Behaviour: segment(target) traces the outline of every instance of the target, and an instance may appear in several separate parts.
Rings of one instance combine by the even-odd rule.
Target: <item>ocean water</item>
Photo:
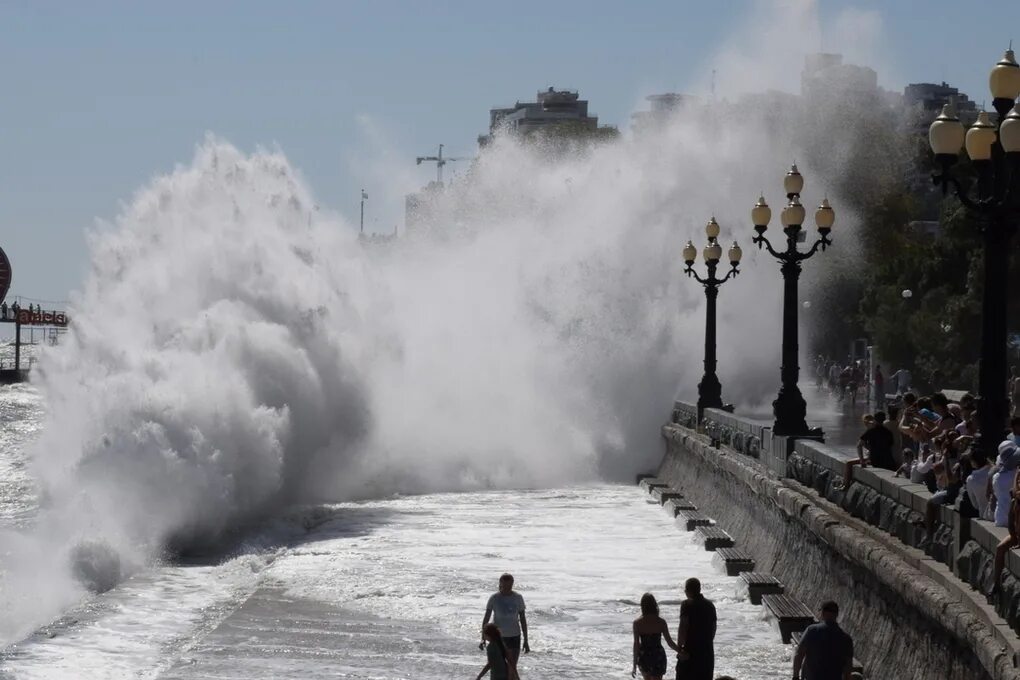
[[[36,488],[29,470],[27,459],[24,452],[28,443],[34,440],[41,427],[43,415],[42,398],[36,389],[26,384],[0,387],[0,528],[26,526],[34,517],[39,501]]]
[[[601,678],[626,676],[630,669],[630,622],[637,614],[637,601],[646,590],[659,596],[663,615],[675,633],[681,580],[697,575],[718,609],[717,672],[740,678],[787,678],[791,651],[740,590],[737,579],[725,576],[688,534],[677,530],[668,514],[633,486],[589,486],[555,489],[436,494],[294,509],[250,536],[233,554],[199,563],[153,564],[103,595],[85,597],[80,604],[0,654],[0,678],[276,678],[280,677],[389,679],[470,677],[485,662],[476,645],[484,604],[502,571],[512,572],[527,603],[533,653],[522,659],[522,677]]]
[[[104,595],[81,593],[78,601],[0,651],[0,678],[273,678],[299,675],[306,678],[443,679],[477,672],[484,662],[476,644],[485,601],[504,570],[517,574],[517,587],[528,603],[533,653],[522,660],[522,677],[551,674],[564,678],[626,677],[630,667],[629,625],[643,591],[656,593],[672,630],[676,629],[680,583],[689,576],[700,577],[719,611],[718,670],[742,678],[786,678],[791,654],[758,608],[749,604],[736,579],[724,575],[687,533],[677,530],[668,514],[634,486],[597,485],[544,490],[512,490],[403,496],[365,502],[294,507],[251,531],[220,555],[145,565]],[[0,567],[18,548],[10,539],[31,532],[40,501],[24,454],[43,421],[43,401],[34,386],[20,385],[0,389],[0,540]]]

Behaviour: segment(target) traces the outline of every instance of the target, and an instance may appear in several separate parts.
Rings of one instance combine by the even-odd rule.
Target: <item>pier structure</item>
[[[41,328],[52,341],[69,325],[69,318],[65,311],[57,310],[44,310],[39,306],[31,305],[27,309],[16,302],[12,305],[7,305],[5,301],[0,308],[0,323],[14,324],[14,361],[13,366],[0,365],[0,384],[10,384],[28,380],[29,366],[23,366],[22,357],[22,330],[25,326],[31,329]]]

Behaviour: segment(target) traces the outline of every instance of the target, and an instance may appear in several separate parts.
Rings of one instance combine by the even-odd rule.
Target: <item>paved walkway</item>
[[[469,667],[455,660],[463,651],[463,642],[437,634],[433,627],[414,622],[376,618],[314,600],[291,597],[274,588],[261,588],[193,647],[183,652],[174,666],[157,677],[161,680],[288,678],[372,678],[378,675],[381,660],[391,656],[393,670],[404,669],[400,677],[467,677],[481,668],[482,659]]]

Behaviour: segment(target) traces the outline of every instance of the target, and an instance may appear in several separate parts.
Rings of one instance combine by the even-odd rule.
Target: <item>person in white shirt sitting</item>
[[[989,507],[989,496],[987,489],[992,467],[985,453],[979,450],[971,450],[970,459],[974,469],[967,478],[965,483],[968,496],[972,504],[977,511],[980,518],[985,519],[992,519]]]

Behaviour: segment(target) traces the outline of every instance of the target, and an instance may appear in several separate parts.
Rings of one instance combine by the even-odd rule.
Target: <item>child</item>
[[[908,448],[902,448],[902,456],[903,462],[900,467],[896,470],[895,475],[897,477],[903,477],[909,479],[911,476],[911,472],[915,461],[916,455],[912,449]]]
[[[936,490],[933,470],[936,457],[928,443],[922,445],[920,454],[918,455],[911,468],[910,478],[912,483],[924,484],[928,487],[930,492],[934,493]]]
[[[487,672],[491,671],[490,680],[519,680],[515,665],[506,648],[499,630],[495,624],[490,623],[484,627],[484,637],[488,644],[486,648],[487,656],[487,662],[475,680],[481,680]]]

